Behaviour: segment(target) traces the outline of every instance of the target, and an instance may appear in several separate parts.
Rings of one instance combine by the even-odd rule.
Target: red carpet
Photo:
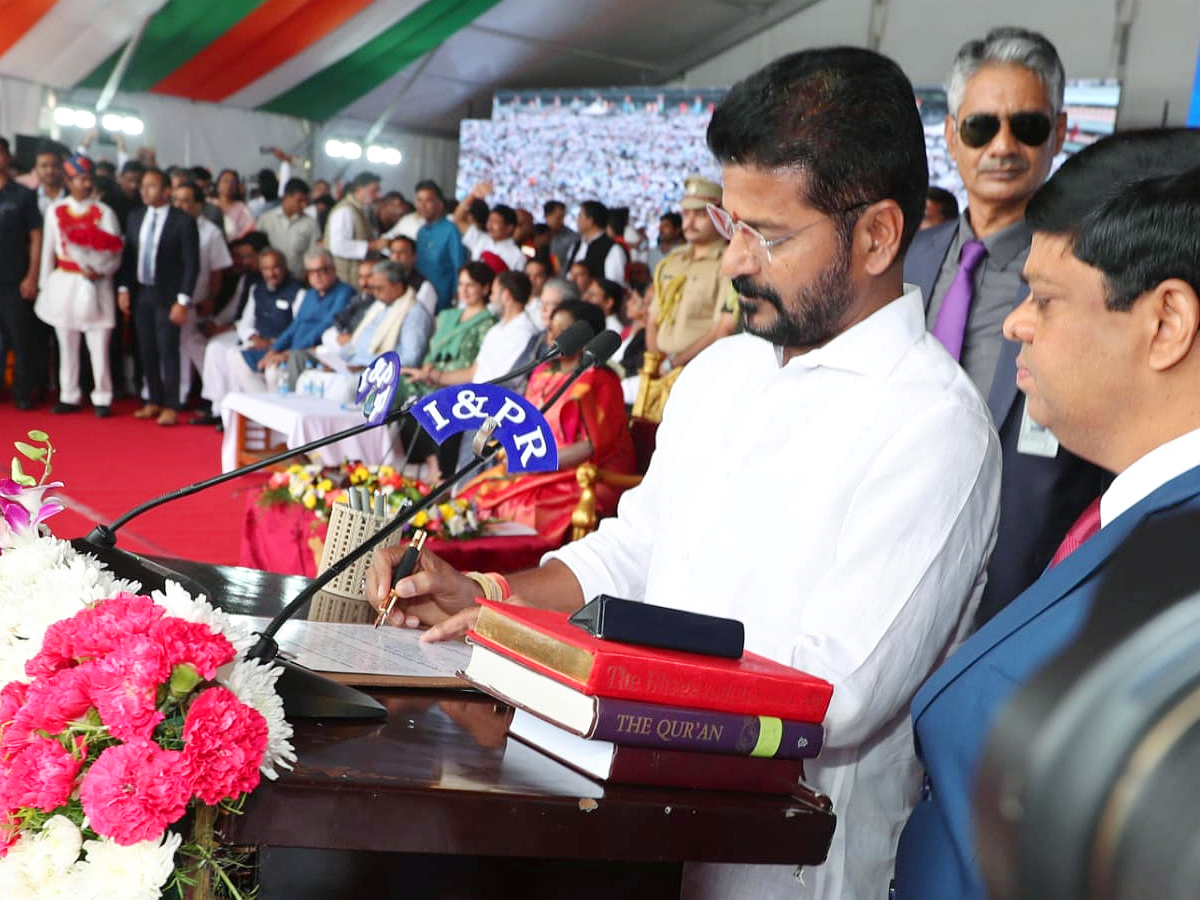
[[[53,415],[46,406],[27,412],[16,411],[7,400],[0,405],[0,464],[6,468],[15,453],[12,442],[24,438],[29,429],[46,431],[54,447],[52,480],[65,482],[58,494],[68,508],[48,522],[55,535],[66,539],[84,535],[97,523],[109,523],[144,501],[214,475],[220,472],[220,446],[222,435],[213,428],[181,424],[171,429],[131,417],[138,405],[131,401],[115,402],[112,419],[96,420],[90,408],[68,415]],[[237,564],[246,486],[262,484],[262,475],[237,480],[176,501],[137,517],[119,531],[119,546],[138,553],[183,558],[217,564]]]

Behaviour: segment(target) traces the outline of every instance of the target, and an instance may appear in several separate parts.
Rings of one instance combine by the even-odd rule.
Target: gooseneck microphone
[[[247,655],[251,658],[267,660],[277,657],[278,646],[274,638],[279,629],[315,596],[317,592],[423,510],[430,508],[445,499],[459,482],[483,468],[499,449],[500,444],[493,442],[485,448],[482,455],[472,460],[443,479],[442,483],[418,503],[402,509],[380,530],[318,576],[278,613],[268,626],[259,633],[260,639]],[[604,364],[620,345],[620,337],[615,331],[603,331],[584,347],[580,362],[551,398],[540,408],[543,413],[550,409],[570,386],[589,368]]]
[[[253,463],[184,487],[152,499],[128,511],[109,525],[97,525],[82,541],[89,548],[110,550],[116,547],[117,540],[116,533],[124,524],[144,513],[170,502],[282,462],[298,455],[307,453],[403,418],[420,398],[412,396],[378,423],[364,423],[315,440],[300,447],[291,448]],[[585,347],[594,333],[588,323],[580,321],[565,329],[552,345],[550,352],[547,356],[528,365],[519,367],[489,382],[497,384],[519,377],[543,362],[563,356],[571,357]]]

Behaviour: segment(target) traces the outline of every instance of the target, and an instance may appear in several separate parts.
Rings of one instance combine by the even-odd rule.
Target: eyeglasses
[[[1052,128],[1052,122],[1049,116],[1041,112],[1019,112],[1007,117],[1010,131],[1016,139],[1027,146],[1034,147],[1042,145],[1049,138]],[[990,113],[974,113],[962,119],[958,126],[960,138],[965,145],[971,148],[981,148],[993,140],[1000,130],[1001,117]]]
[[[334,267],[328,266],[324,266],[317,268],[306,268],[304,272],[308,275],[321,274],[331,270]]]
[[[748,247],[757,259],[768,264],[772,261],[771,250],[836,214],[844,214],[871,205],[865,202],[838,211],[834,214],[826,214],[814,221],[780,237],[769,239],[764,236],[756,229],[738,219],[736,214],[710,203],[706,205],[707,212],[718,234],[724,239],[731,242],[736,234],[742,234]]]

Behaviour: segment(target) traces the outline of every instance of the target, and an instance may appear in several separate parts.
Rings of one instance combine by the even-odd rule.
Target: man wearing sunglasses
[[[1016,389],[1015,345],[1004,341],[1002,320],[1029,292],[1021,273],[1030,249],[1031,231],[1023,219],[1026,205],[1047,176],[1065,137],[1066,115],[1062,110],[1065,72],[1054,46],[1041,34],[1017,28],[995,28],[983,39],[968,41],[957,53],[947,82],[946,142],[968,192],[968,208],[957,220],[919,232],[905,261],[905,280],[920,286],[925,297],[927,326],[961,364],[987,402],[1004,449],[1000,531],[988,570],[988,582],[977,616],[977,625],[987,621],[1038,577],[1071,524],[1104,487],[1105,475],[1060,446],[1052,433],[1036,425],[1025,412],[1026,403]]]

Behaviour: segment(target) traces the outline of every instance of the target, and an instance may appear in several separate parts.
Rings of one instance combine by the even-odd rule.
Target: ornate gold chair
[[[581,497],[571,517],[571,540],[577,540],[596,529],[599,520],[596,511],[596,484],[604,484],[625,489],[640,484],[654,450],[656,433],[670,390],[682,369],[675,369],[663,376],[659,375],[663,354],[647,351],[643,359],[637,395],[632,409],[629,427],[635,450],[638,475],[606,471],[589,462],[577,467],[576,477],[581,489]]]

